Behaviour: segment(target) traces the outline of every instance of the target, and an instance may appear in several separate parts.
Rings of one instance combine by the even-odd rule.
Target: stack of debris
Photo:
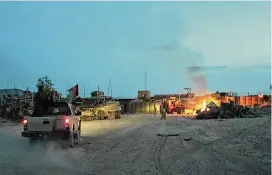
[[[238,106],[233,103],[223,103],[221,106],[221,107],[216,106],[216,104],[212,102],[210,102],[207,106],[205,110],[203,111],[198,110],[196,113],[197,113],[196,119],[218,119],[237,118],[246,118],[263,117],[261,116],[266,115],[268,114],[259,109],[258,108],[246,107],[238,105]]]

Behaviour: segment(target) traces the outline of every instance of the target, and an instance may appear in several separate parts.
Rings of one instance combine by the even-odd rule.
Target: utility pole
[[[107,93],[109,97],[110,94],[111,82],[111,78],[109,78],[108,93]]]
[[[111,98],[112,96],[112,85],[111,87]]]
[[[179,95],[178,93],[179,97],[179,102],[180,100],[180,88],[179,91]]]
[[[65,87],[66,99],[68,96],[68,78],[66,77],[65,76],[66,80],[66,89]]]
[[[84,99],[85,97],[85,83],[84,85]]]
[[[13,75],[14,87],[15,90],[15,75]]]
[[[145,71],[145,90],[147,90],[147,73]]]

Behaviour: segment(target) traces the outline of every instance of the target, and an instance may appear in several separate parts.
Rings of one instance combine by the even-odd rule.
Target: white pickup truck
[[[23,123],[24,127],[23,128],[22,136],[30,139],[31,140],[42,139],[46,140],[49,137],[57,137],[62,138],[69,141],[70,147],[74,147],[78,143],[81,131],[81,115],[80,111],[75,111],[72,105],[66,102],[53,102],[52,104],[45,106],[36,106],[34,109],[32,114],[24,118]]]

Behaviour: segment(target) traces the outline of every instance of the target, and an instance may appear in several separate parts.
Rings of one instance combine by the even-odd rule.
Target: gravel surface
[[[193,175],[244,174],[251,175],[264,174],[270,174],[271,170],[271,130],[270,126],[271,120],[271,116],[265,116],[260,118],[240,119],[231,119],[222,121],[214,120],[192,120],[170,115],[165,123],[160,120],[160,116],[142,115],[134,115],[130,116],[125,116],[119,120],[114,120],[94,121],[84,122],[82,126],[82,142],[75,148],[69,149],[64,146],[68,143],[52,140],[45,142],[30,143],[27,139],[19,136],[23,126],[9,123],[0,123],[0,175],[40,175],[83,174],[140,175],[145,174],[149,175],[160,174],[164,175],[169,174],[184,175],[189,174]],[[160,137],[156,134],[162,132],[177,132],[181,135],[173,137]]]

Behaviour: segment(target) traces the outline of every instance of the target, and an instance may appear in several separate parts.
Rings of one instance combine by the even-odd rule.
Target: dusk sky
[[[13,88],[14,84],[18,88],[33,89],[36,82],[37,77],[48,75],[53,81],[57,90],[65,93],[67,78],[69,88],[78,83],[80,88],[80,95],[83,96],[84,85],[87,96],[100,85],[100,89],[107,93],[108,85],[108,80],[111,76],[113,89],[113,96],[124,97],[136,97],[137,91],[145,88],[145,72],[147,72],[147,87],[152,94],[167,93],[176,93],[186,87],[190,87],[197,91],[204,89],[211,92],[220,91],[232,91],[240,93],[257,93],[257,91],[268,93],[271,80],[271,17],[270,2],[0,2],[0,88]],[[197,66],[199,72],[193,72],[188,67]]]

